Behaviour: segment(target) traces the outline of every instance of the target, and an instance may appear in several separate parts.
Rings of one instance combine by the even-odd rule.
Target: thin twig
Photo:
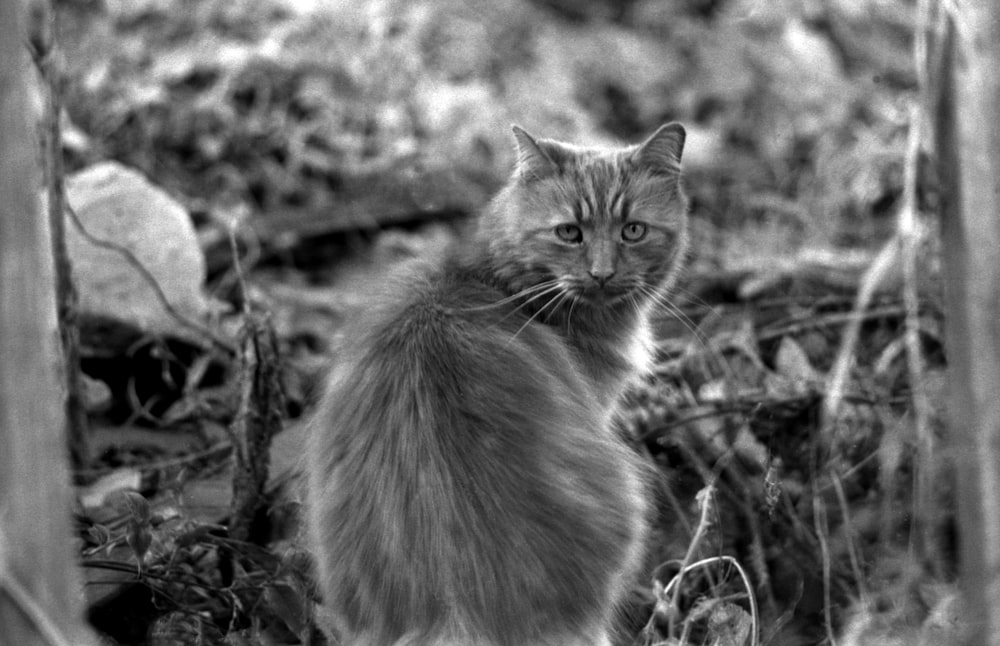
[[[695,533],[690,542],[679,571],[671,582],[676,581],[677,583],[670,601],[670,611],[668,617],[668,635],[672,637],[674,633],[674,619],[678,611],[681,588],[681,581],[683,576],[698,550],[703,539],[712,523],[711,519],[714,509],[715,485],[710,482],[696,494],[696,499],[699,503],[701,510],[699,521]]]
[[[235,229],[230,229],[230,241],[233,251],[233,262],[241,294],[243,316],[242,351],[240,358],[240,377],[241,393],[239,406],[232,424],[227,428],[233,445],[233,490],[229,528],[231,536],[240,540],[249,540],[252,521],[261,505],[269,471],[269,448],[271,439],[281,426],[284,409],[284,398],[280,374],[281,361],[275,334],[269,319],[253,310],[236,251]]]
[[[235,277],[236,284],[239,289],[241,308],[245,318],[249,317],[251,313],[248,290],[240,259],[236,235],[236,226],[235,222],[231,222],[227,231],[228,240],[230,245],[232,260],[232,266]]]
[[[664,588],[663,595],[667,594],[675,585],[679,590],[682,574],[720,562],[728,564],[735,568],[739,574],[746,590],[748,599],[751,609],[751,615],[753,626],[751,633],[751,646],[757,646],[759,642],[759,610],[751,581],[745,570],[734,557],[727,555],[719,555],[700,560],[685,566],[671,580]],[[835,642],[830,642],[835,646]]]
[[[849,322],[845,330],[835,362],[827,381],[826,394],[823,411],[823,428],[831,428],[844,399],[855,352],[860,335],[861,325],[865,318],[864,314],[872,300],[879,286],[898,261],[899,249],[899,239],[894,236],[880,251],[870,267],[866,270],[857,294],[853,308],[849,316]]]
[[[236,355],[238,350],[235,344],[227,339],[223,338],[207,327],[183,315],[172,305],[160,286],[156,278],[135,255],[130,249],[114,242],[102,239],[95,236],[88,231],[71,205],[67,203],[66,208],[76,228],[86,240],[96,247],[112,251],[122,256],[140,275],[146,283],[150,286],[165,312],[182,326],[195,332],[229,355]]]
[[[656,436],[666,434],[672,430],[700,420],[739,414],[751,418],[754,411],[760,409],[774,409],[780,406],[795,406],[801,408],[808,406],[815,400],[815,395],[793,395],[780,397],[766,394],[745,395],[731,399],[729,404],[709,407],[690,407],[694,410],[691,414],[660,424],[643,432],[637,439],[643,441]],[[850,393],[842,395],[842,401],[858,405],[873,406],[880,404],[898,404],[907,401],[902,397],[893,397],[877,400],[860,394]]]
[[[773,323],[758,332],[757,337],[758,342],[764,342],[796,334],[810,330],[838,325],[851,324],[859,315],[862,322],[869,320],[898,316],[903,313],[903,309],[898,305],[887,305],[880,307],[870,308],[858,314],[853,310],[845,312],[828,313],[817,315],[812,312],[796,320],[786,323]]]
[[[850,512],[850,508],[840,475],[832,471],[830,478],[843,514],[843,525],[849,559],[858,589],[858,594],[863,603],[867,603],[870,597],[861,568]]]
[[[144,474],[178,467],[182,467],[209,459],[226,457],[232,448],[232,443],[228,440],[220,440],[203,449],[176,457],[143,463],[134,467],[138,471]],[[121,467],[106,467],[80,470],[74,472],[77,476],[85,478],[98,477],[116,471]]]
[[[831,609],[831,562],[828,541],[828,525],[825,505],[817,492],[813,497],[814,521],[815,529],[821,550],[823,590],[823,603],[824,625],[830,646],[837,646],[837,642],[834,634]]]

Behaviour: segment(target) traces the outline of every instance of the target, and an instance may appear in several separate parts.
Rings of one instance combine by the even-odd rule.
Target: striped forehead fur
[[[578,222],[586,222],[607,216],[617,221],[625,221],[634,209],[653,207],[668,213],[676,200],[683,209],[677,181],[666,181],[638,166],[624,153],[605,154],[601,156],[577,153],[562,161],[558,172],[547,179],[557,187],[556,192],[561,202],[569,206]]]

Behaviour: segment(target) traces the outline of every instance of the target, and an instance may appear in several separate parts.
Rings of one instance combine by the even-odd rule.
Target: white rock
[[[67,201],[91,236],[129,249],[154,277],[173,308],[186,317],[203,322],[210,308],[202,289],[206,274],[205,261],[192,223],[185,209],[162,190],[152,184],[140,173],[114,162],[104,162],[85,169],[68,178],[66,184]],[[151,286],[121,253],[95,245],[82,234],[72,220],[67,217],[66,227],[67,245],[80,298],[80,311],[83,316],[106,317],[132,324],[147,332],[188,336],[188,332],[168,315]]]

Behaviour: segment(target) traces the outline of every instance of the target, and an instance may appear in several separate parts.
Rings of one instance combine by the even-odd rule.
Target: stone
[[[190,338],[191,332],[168,314],[151,286],[136,267],[119,251],[96,242],[91,237],[129,250],[155,279],[167,300],[178,313],[203,324],[211,308],[202,288],[206,274],[205,261],[192,223],[185,209],[165,192],[151,183],[141,174],[116,162],[103,162],[87,168],[67,178],[66,185],[67,202],[89,235],[85,235],[68,215],[66,223],[66,243],[79,296],[80,320],[116,321],[150,334]]]

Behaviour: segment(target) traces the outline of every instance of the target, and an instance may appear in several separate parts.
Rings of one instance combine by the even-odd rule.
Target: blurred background
[[[741,644],[739,624],[751,609],[734,569],[688,577],[680,617],[664,615],[662,589],[687,552],[701,517],[711,528],[689,557],[731,554],[744,565],[758,600],[763,643],[776,644],[917,644],[928,635],[946,635],[955,601],[952,500],[946,484],[917,501],[913,485],[921,477],[940,484],[941,465],[918,461],[911,382],[902,343],[904,314],[898,274],[878,291],[865,318],[840,417],[824,421],[819,407],[863,270],[894,231],[902,197],[911,106],[919,97],[914,60],[917,0],[59,0],[56,4],[64,69],[63,141],[71,201],[79,206],[130,195],[127,212],[146,213],[143,180],[169,196],[188,233],[162,231],[161,207],[149,210],[153,228],[137,234],[158,249],[190,235],[188,251],[167,256],[158,277],[166,283],[193,266],[190,284],[173,292],[193,315],[222,322],[248,296],[270,312],[287,364],[288,414],[306,413],[344,321],[365,309],[364,278],[406,257],[438,251],[507,178],[514,156],[511,123],[541,137],[596,144],[639,141],[664,122],[680,121],[688,131],[683,161],[696,241],[691,271],[675,299],[678,312],[663,314],[658,377],[632,396],[621,422],[635,446],[662,468],[650,585],[636,591],[630,624],[638,643],[677,643],[667,627],[688,626],[688,643]],[[134,316],[127,343],[108,341],[107,321],[123,312],[117,296],[84,332],[84,372],[111,389],[97,426],[172,428],[195,421],[203,444],[207,420],[232,421],[234,370],[218,357],[206,361],[188,331],[156,314]],[[198,633],[291,644],[308,630],[288,621],[288,609],[309,597],[274,563],[243,575],[298,592],[259,600],[254,618],[224,594],[211,598],[149,579],[159,603],[197,615]],[[921,337],[926,357],[920,388],[931,403],[929,425],[939,432],[943,397],[942,315],[932,240],[921,256]],[[114,429],[96,444],[103,465],[81,481],[150,459],[138,445],[153,442],[158,458],[191,450]],[[92,620],[123,643],[155,643],[138,611],[106,596],[92,602]],[[937,194],[920,154],[917,158],[917,208],[932,212]],[[135,341],[151,330],[174,338],[165,346]],[[708,512],[698,493],[711,484],[717,499]],[[138,223],[106,227],[112,238]],[[82,287],[84,304],[104,287]],[[109,160],[141,173],[139,180]]]
[[[280,220],[272,226],[333,231],[474,211],[505,178],[512,160],[510,124],[517,123],[536,135],[580,142],[636,141],[667,120],[682,121],[690,133],[684,158],[695,217],[730,231],[764,230],[782,235],[766,242],[784,252],[799,244],[869,245],[883,236],[901,190],[908,99],[917,89],[912,52],[916,2],[904,0],[261,0],[68,0],[60,3],[69,77],[65,103],[73,127],[71,168],[110,157],[141,170],[178,197],[198,218],[237,214],[241,218]]]

